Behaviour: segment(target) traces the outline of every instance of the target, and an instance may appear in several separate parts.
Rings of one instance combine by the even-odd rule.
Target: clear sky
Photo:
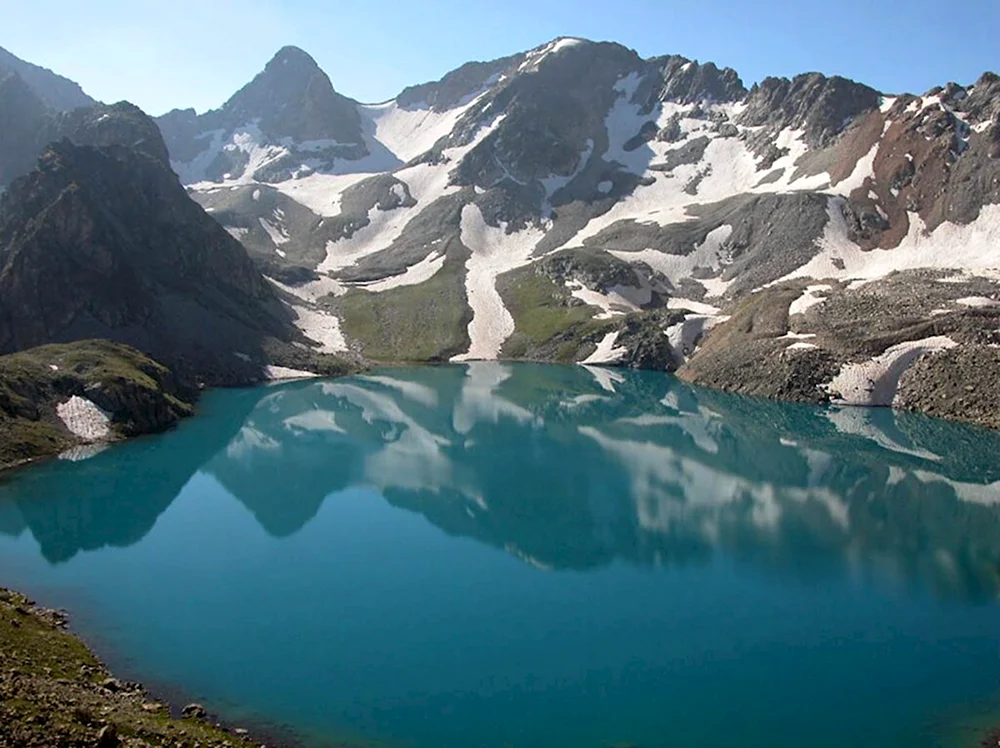
[[[175,107],[216,108],[257,72],[285,43],[300,46],[315,58],[341,93],[368,102],[386,100],[408,85],[435,79],[466,61],[491,59],[527,49],[562,35],[618,41],[646,56],[675,53],[736,68],[747,85],[768,75],[790,75],[813,70],[854,78],[887,92],[921,92],[950,80],[970,84],[986,69],[1000,71],[1000,1],[974,0],[953,4],[939,0],[838,0],[834,3],[797,0],[369,0],[1,0],[0,45],[17,55],[78,81],[93,97],[109,102],[127,98],[155,115]]]

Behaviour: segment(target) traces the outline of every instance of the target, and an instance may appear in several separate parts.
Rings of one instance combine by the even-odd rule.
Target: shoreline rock
[[[0,748],[75,745],[114,748],[168,747],[173,748],[245,748],[264,745],[291,748],[297,744],[287,736],[255,733],[243,727],[229,727],[210,718],[203,707],[183,720],[171,717],[171,707],[147,691],[141,684],[118,680],[81,640],[69,631],[66,613],[42,608],[21,594],[0,587]]]

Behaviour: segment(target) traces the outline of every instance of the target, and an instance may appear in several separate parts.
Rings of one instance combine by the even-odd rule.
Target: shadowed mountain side
[[[79,147],[65,140],[48,148],[35,171],[15,181],[0,203],[0,351],[9,352],[47,343],[99,337],[125,342],[157,358],[184,378],[217,384],[260,380],[268,338],[288,342],[304,339],[291,323],[292,314],[249,260],[244,249],[188,197],[165,162],[122,146]]]

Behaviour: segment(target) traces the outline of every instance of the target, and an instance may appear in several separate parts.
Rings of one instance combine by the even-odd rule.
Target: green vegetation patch
[[[449,255],[442,267],[433,277],[421,284],[401,287],[377,293],[356,289],[331,302],[341,317],[343,331],[360,345],[362,354],[369,359],[380,362],[441,362],[468,349],[470,342],[467,330],[472,315],[468,305],[464,285],[464,259]]]
[[[567,289],[558,285],[533,265],[506,273],[497,279],[497,289],[514,321],[515,331],[505,344],[501,352],[503,358],[566,362],[578,360],[593,351],[597,341],[615,327],[614,323],[593,319],[600,310],[575,300]]]

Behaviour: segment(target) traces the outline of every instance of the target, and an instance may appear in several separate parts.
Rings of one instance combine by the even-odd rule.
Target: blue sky
[[[469,59],[491,59],[533,47],[560,35],[619,41],[646,56],[675,53],[736,68],[747,85],[767,75],[790,75],[813,70],[852,77],[889,92],[922,92],[949,79],[971,84],[986,69],[1000,70],[1000,48],[995,41],[1000,25],[1000,1],[975,0],[953,5],[934,0],[842,0],[818,3],[799,0],[515,0],[183,0],[32,0],[0,0],[4,13],[0,44],[15,54],[78,81],[93,96],[105,101],[130,100],[155,115],[175,107],[214,108],[254,76],[281,45],[294,43],[313,55],[340,92],[367,102],[389,99],[407,85],[435,79]]]

